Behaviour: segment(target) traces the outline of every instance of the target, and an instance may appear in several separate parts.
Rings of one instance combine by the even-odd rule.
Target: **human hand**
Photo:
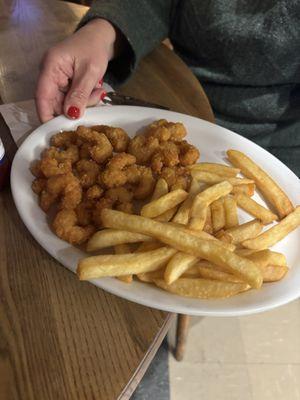
[[[115,28],[108,21],[101,19],[96,19],[91,21],[86,25],[66,39],[48,50],[43,60],[36,90],[36,105],[39,117],[42,122],[45,122],[57,115],[63,114],[72,119],[77,119],[82,115],[86,107],[94,105],[105,96],[105,91],[101,89],[102,83],[102,78],[107,68],[108,62],[113,58],[114,52],[114,48],[117,34]]]

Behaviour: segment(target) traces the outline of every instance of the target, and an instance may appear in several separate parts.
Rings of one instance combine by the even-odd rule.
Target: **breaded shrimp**
[[[90,155],[97,163],[102,163],[106,161],[106,160],[112,156],[113,148],[110,142],[104,133],[100,133],[96,131],[94,131],[89,128],[83,126],[79,126],[76,131],[78,138],[82,140],[83,142],[87,142],[91,145],[89,149]]]
[[[175,141],[181,141],[186,135],[186,129],[182,123],[177,123],[169,122],[166,120],[163,119],[156,121],[150,125],[146,131],[146,135],[149,136],[155,137],[161,142],[170,141],[168,140]]]
[[[159,150],[155,151],[151,161],[151,165],[153,172],[158,173],[160,173],[162,168],[165,166],[170,167],[172,167],[178,164],[179,164],[179,150],[177,145],[173,142],[164,142],[160,145]]]
[[[45,212],[47,212],[50,208],[56,201],[57,199],[57,195],[52,193],[50,193],[46,190],[42,190],[42,191],[40,194],[39,201],[39,205],[41,209]]]
[[[71,210],[75,208],[81,201],[82,195],[82,189],[79,180],[71,173],[60,175],[54,176],[49,178],[47,182],[46,191],[51,195],[56,195],[56,198],[61,198],[60,209],[66,209]]]
[[[75,144],[77,140],[77,136],[76,132],[72,131],[62,131],[52,136],[50,140],[50,145],[55,147],[62,148],[66,148],[73,144]]]
[[[76,216],[77,214],[78,224],[81,226],[93,225],[93,209],[95,206],[95,201],[91,200],[84,200],[75,208]]]
[[[74,210],[68,210],[64,209],[59,211],[55,217],[52,225],[53,229],[58,237],[74,245],[75,244],[79,245],[87,241],[90,237],[95,231],[95,227],[92,225],[88,225],[84,227],[79,226],[77,216]]]
[[[106,126],[107,125],[95,125],[97,126],[92,126],[91,129],[105,134],[113,147],[113,151],[116,152],[126,152],[128,145],[130,140],[128,135],[122,128]]]
[[[32,183],[32,185],[31,186],[34,193],[39,194],[46,188],[47,180],[48,179],[42,178],[36,178]]]
[[[70,160],[67,160],[63,162],[59,162],[55,159],[51,158],[43,158],[41,161],[40,166],[40,170],[43,175],[47,178],[51,177],[56,175],[65,174],[72,171],[72,164]]]
[[[147,138],[145,134],[140,134],[136,136],[130,141],[128,148],[128,152],[136,157],[136,162],[143,165],[148,163],[155,151],[155,150],[159,148],[159,141],[157,138],[153,137],[148,137]]]
[[[99,166],[95,161],[91,160],[82,159],[76,163],[75,168],[78,174],[80,182],[83,188],[88,188],[96,183],[97,179],[97,177],[100,171],[100,167]]]
[[[93,210],[93,221],[95,225],[99,228],[102,228],[103,226],[101,215],[102,210],[106,208],[111,209],[113,205],[113,201],[111,199],[102,197],[95,205],[94,209]]]
[[[89,187],[85,194],[87,200],[95,200],[99,199],[102,195],[103,194],[103,190],[98,184],[92,185],[94,186]]]
[[[105,170],[101,173],[101,181],[107,188],[111,188],[120,186],[124,185],[127,181],[127,176],[125,168],[132,165],[136,162],[136,158],[133,155],[125,153],[119,153],[115,155],[108,163]]]
[[[153,176],[151,168],[144,167],[140,167],[140,170],[141,174],[139,182],[137,186],[134,190],[134,198],[137,199],[144,199],[151,195],[153,192],[155,184],[155,180]]]
[[[68,160],[70,160],[72,164],[78,161],[79,159],[79,151],[77,146],[75,145],[71,145],[65,150],[60,150],[57,148],[53,146],[50,147],[45,150],[42,155],[42,158],[52,158],[58,161],[59,162],[64,162]]]
[[[131,201],[133,197],[133,192],[128,189],[124,187],[115,187],[117,188],[112,188],[107,190],[105,193],[105,197],[111,199],[114,203],[117,202],[124,203],[129,202]]]
[[[37,178],[41,178],[45,176],[44,175],[41,170],[41,161],[39,160],[35,160],[30,166],[30,170],[32,174],[33,175]]]
[[[186,141],[184,140],[178,144],[179,150],[180,151],[179,158],[181,165],[185,166],[195,164],[198,159],[200,155],[200,153],[198,149],[194,146],[190,144]]]

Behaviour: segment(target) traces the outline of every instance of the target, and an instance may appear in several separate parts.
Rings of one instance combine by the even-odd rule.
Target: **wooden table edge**
[[[117,400],[129,400],[135,390],[140,383],[144,375],[153,359],[159,348],[163,340],[167,334],[172,323],[175,318],[176,314],[172,313],[169,313],[163,324],[153,340],[151,345],[148,349],[139,365],[134,374],[131,378],[120,394]]]

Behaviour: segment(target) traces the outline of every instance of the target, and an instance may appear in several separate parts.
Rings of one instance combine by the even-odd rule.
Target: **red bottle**
[[[2,190],[8,181],[9,173],[9,166],[10,164],[5,154],[5,150],[2,142],[0,138],[0,190]]]

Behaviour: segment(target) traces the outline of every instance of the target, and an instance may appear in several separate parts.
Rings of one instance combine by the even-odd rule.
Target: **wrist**
[[[117,31],[115,27],[108,21],[104,19],[100,18],[95,18],[87,23],[82,29],[86,30],[86,31],[91,33],[94,37],[99,38],[99,43],[103,44],[106,50],[107,54],[109,60],[113,59],[115,55],[115,47],[117,39]]]

